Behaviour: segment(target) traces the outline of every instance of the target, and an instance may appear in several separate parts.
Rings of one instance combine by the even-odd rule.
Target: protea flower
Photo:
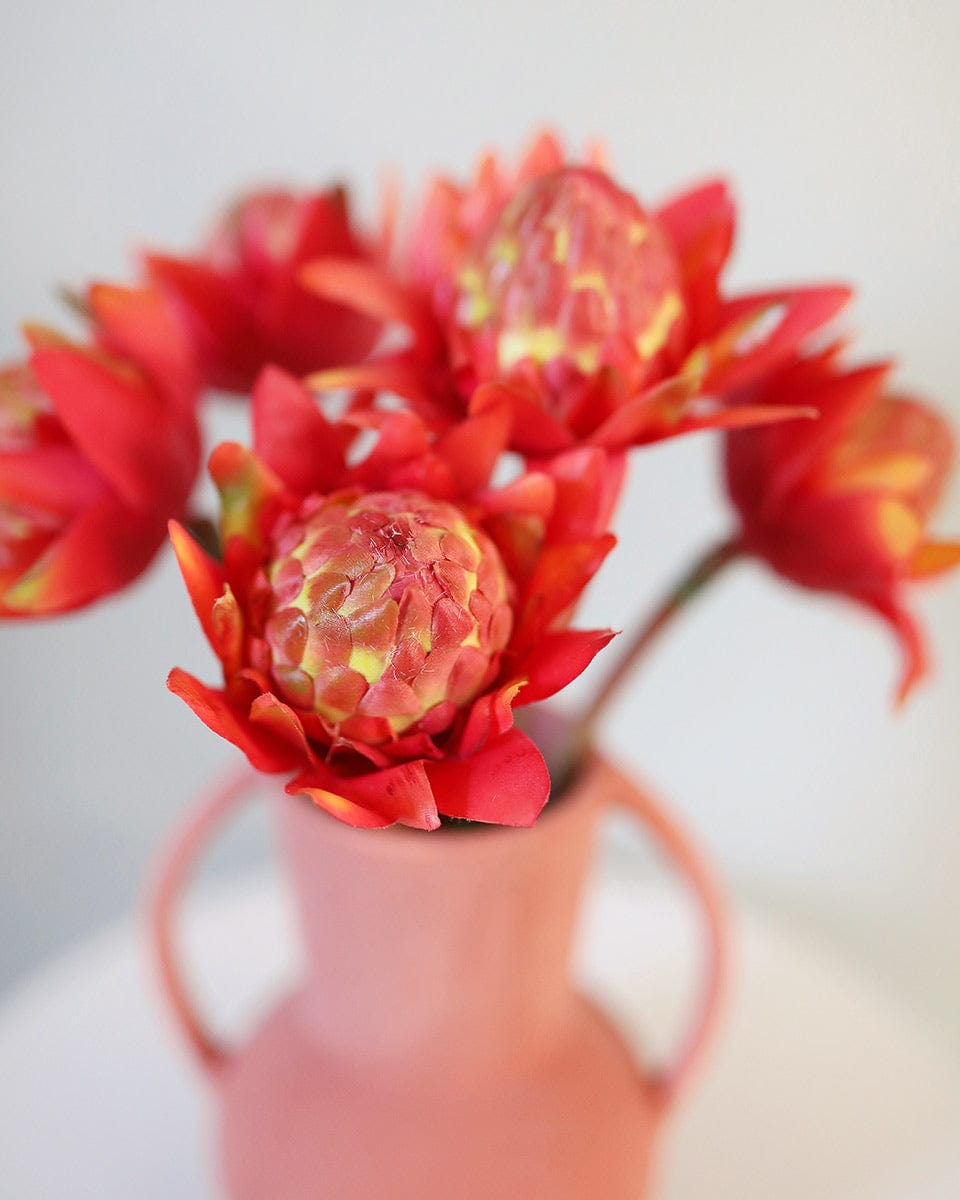
[[[499,490],[489,487],[489,473],[506,439],[510,416],[493,408],[439,439],[412,413],[360,414],[354,426],[329,424],[296,380],[270,370],[254,392],[256,455],[231,442],[216,449],[209,468],[222,497],[223,564],[211,560],[178,525],[171,533],[197,614],[224,669],[224,688],[212,689],[176,669],[168,684],[213,729],[241,748],[258,770],[295,774],[288,786],[352,825],[381,826],[399,822],[427,829],[439,825],[439,814],[510,824],[531,824],[548,796],[549,780],[540,752],[513,723],[513,707],[551,695],[579,673],[612,635],[567,628],[570,610],[614,541],[596,530],[610,503],[601,451],[578,450],[548,473],[527,473]],[[376,426],[375,446],[360,463],[347,465],[353,435],[364,425]]]
[[[304,279],[316,292],[407,328],[410,345],[371,362],[316,374],[311,381],[317,389],[349,387],[397,392],[434,420],[454,419],[464,408],[478,412],[477,386],[496,381],[508,390],[513,419],[512,446],[537,458],[582,443],[622,449],[698,429],[767,423],[799,414],[727,403],[742,387],[792,356],[803,339],[833,317],[850,296],[844,287],[795,288],[724,298],[718,283],[733,241],[734,208],[724,183],[710,182],[650,211],[604,173],[594,152],[583,165],[566,162],[555,140],[542,136],[513,178],[488,156],[471,188],[434,183],[405,269],[390,273],[381,265],[327,261],[305,268]]]
[[[88,309],[97,323],[97,346],[75,346],[47,329],[28,329],[32,352],[28,361],[0,370],[0,615],[10,617],[40,616],[78,608],[127,585],[144,570],[164,541],[167,520],[182,515],[200,464],[192,359],[177,326],[157,293],[97,286],[91,289]]]
[[[371,248],[351,226],[345,191],[336,188],[326,191],[299,194],[278,190],[256,191],[240,199],[220,221],[203,250],[196,257],[180,258],[153,253],[146,256],[149,274],[175,302],[186,323],[206,385],[236,392],[248,392],[261,368],[271,362],[299,374],[354,360],[368,352],[380,328],[376,322],[338,304],[319,298],[302,287],[298,273],[307,264],[330,258],[357,262],[371,253]]]
[[[911,581],[939,574],[960,563],[960,543],[929,540],[925,528],[948,476],[953,450],[949,427],[937,414],[916,399],[885,391],[888,364],[845,369],[835,347],[812,358],[797,360],[769,379],[749,402],[814,405],[819,420],[733,433],[726,439],[726,473],[729,492],[742,520],[742,549],[765,560],[777,573],[802,586],[846,595],[878,613],[892,625],[901,643],[905,662],[898,695],[901,702],[926,669],[926,657],[920,628],[905,606],[904,592]]]

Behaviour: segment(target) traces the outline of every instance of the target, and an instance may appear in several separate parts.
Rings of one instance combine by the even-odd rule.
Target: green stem
[[[634,672],[638,663],[663,631],[689,602],[720,574],[724,568],[743,554],[739,538],[734,537],[712,548],[695,561],[669,592],[661,603],[620,648],[620,653],[598,687],[593,697],[568,729],[565,770],[561,772],[561,785],[568,772],[574,771],[592,741],[597,725],[628,676]]]

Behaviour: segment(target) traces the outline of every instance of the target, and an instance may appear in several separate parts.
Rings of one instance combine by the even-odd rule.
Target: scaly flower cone
[[[526,473],[499,489],[488,478],[505,444],[510,418],[492,409],[440,437],[412,413],[357,413],[336,424],[327,421],[298,382],[275,370],[264,374],[254,394],[256,455],[231,442],[217,447],[209,465],[222,499],[222,564],[207,556],[180,526],[171,527],[174,547],[199,620],[223,667],[224,687],[211,689],[180,669],[168,682],[208,726],[241,748],[257,770],[295,775],[287,785],[352,825],[437,827],[441,815],[514,825],[530,825],[547,799],[551,781],[539,750],[514,724],[513,708],[551,696],[581,672],[611,637],[610,631],[569,629],[569,613],[614,541],[599,529],[609,509],[603,452],[579,449],[546,470]],[[372,428],[375,444],[361,461],[351,464],[352,437]]]

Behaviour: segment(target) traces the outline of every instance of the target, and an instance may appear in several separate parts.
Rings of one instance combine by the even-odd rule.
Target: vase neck
[[[579,897],[591,856],[601,801],[589,787],[581,785],[529,830],[474,827],[425,832],[398,828],[380,831],[357,830],[339,824],[302,797],[283,797],[278,830],[301,920],[308,977],[301,997],[304,1014],[328,1045],[339,1041],[354,1056],[359,1047],[372,1056],[407,1054],[428,1042],[434,1054],[445,1046],[456,1059],[534,1053],[563,1020],[569,1000],[568,964]]]

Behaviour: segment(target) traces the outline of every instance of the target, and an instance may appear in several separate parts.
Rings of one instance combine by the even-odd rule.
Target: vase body
[[[639,1200],[647,1177],[660,1106],[611,1024],[571,987],[568,964],[578,905],[603,799],[588,781],[530,829],[447,829],[429,835],[403,829],[361,832],[336,823],[301,797],[282,798],[278,833],[300,915],[307,966],[303,983],[220,1073],[223,1185],[232,1200],[576,1200]]]
[[[187,821],[162,862],[151,907],[153,945],[161,983],[184,1038],[216,1090],[218,1177],[229,1200],[642,1200],[655,1165],[656,1134],[713,1027],[724,962],[722,906],[710,872],[668,814],[612,766],[594,757],[566,796],[550,802],[534,828],[452,827],[428,833],[406,829],[358,830],[339,823],[301,796],[275,798],[280,851],[300,919],[305,964],[301,983],[241,1047],[221,1047],[194,1009],[174,952],[173,913],[193,862],[221,821],[250,789],[249,774],[221,789]],[[600,816],[611,803],[631,810],[658,842],[699,902],[705,935],[703,987],[673,1061],[655,1077],[636,1062],[614,1026],[570,982],[571,948]]]

